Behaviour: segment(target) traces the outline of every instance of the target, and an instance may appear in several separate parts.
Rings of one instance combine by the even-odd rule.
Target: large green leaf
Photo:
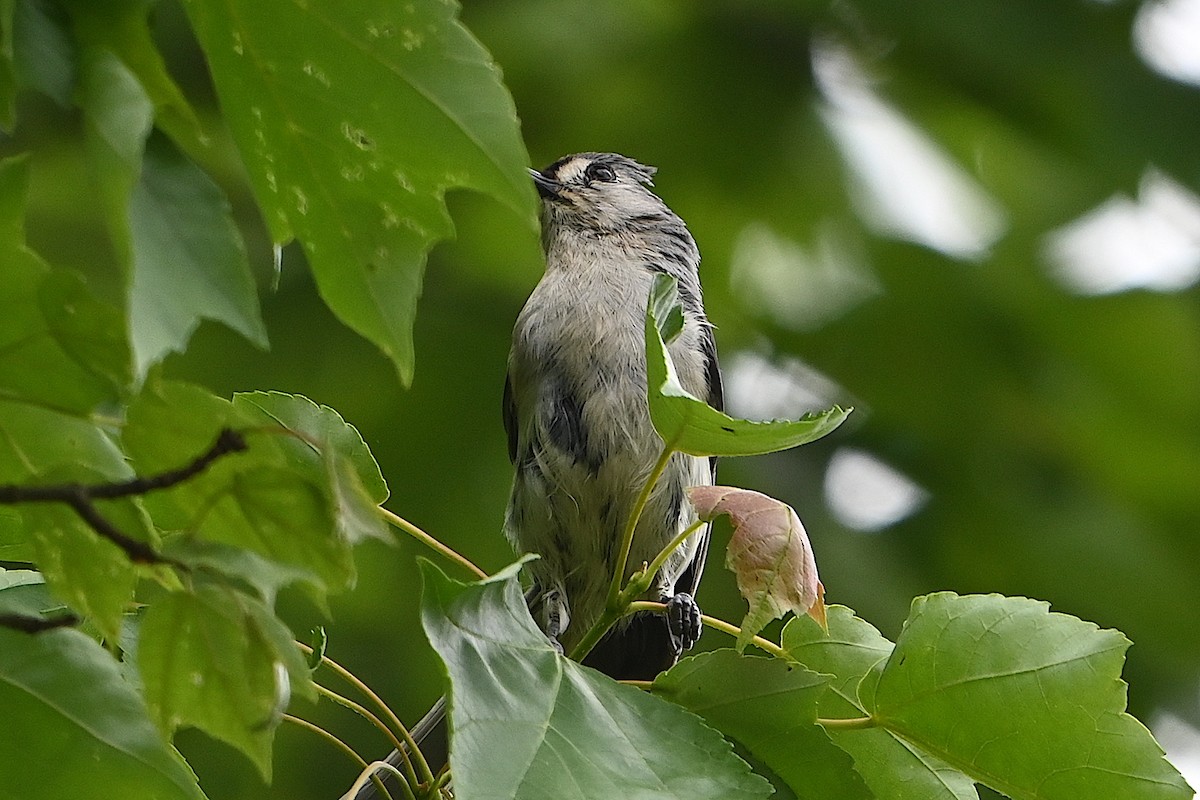
[[[302,242],[324,300],[344,322],[379,346],[391,358],[405,383],[411,379],[413,364],[412,326],[428,248],[453,230],[441,198],[447,189],[460,186],[487,192],[533,221],[533,192],[524,169],[527,162],[513,105],[488,54],[456,19],[456,3],[429,0],[395,3],[384,0],[348,0],[333,6],[276,0],[234,0],[219,4],[190,0],[184,3],[207,57],[226,118],[241,151],[257,197],[277,243],[296,237]]]
[[[802,800],[874,798],[847,754],[833,744],[823,728],[816,724],[818,699],[826,692],[830,676],[815,673],[783,660],[743,656],[731,650],[718,650],[685,659],[655,679],[652,691],[703,717],[709,724],[743,744],[755,758],[766,764]]]
[[[205,174],[160,137],[148,140],[157,109],[167,114],[177,138],[195,150],[203,147],[189,108],[167,76],[145,28],[146,4],[74,3],[76,30],[80,39],[77,102],[84,113],[85,149],[120,265],[125,269],[128,334],[138,378],[171,351],[182,351],[202,318],[221,321],[262,347],[267,343],[259,313],[256,293],[240,233],[233,222],[225,195]]]
[[[31,635],[0,629],[0,708],[4,709],[5,724],[0,725],[0,797],[30,800],[103,796],[143,800],[167,800],[204,798],[187,764],[163,739],[150,720],[143,699],[120,675],[116,661],[94,641],[75,630],[60,630]]]
[[[108,481],[131,477],[131,472],[124,456],[107,434],[95,425],[72,416],[22,403],[0,400],[0,483],[28,483],[57,466],[80,466],[93,470]]]
[[[827,608],[827,632],[809,617],[797,617],[786,625],[782,634],[781,644],[793,658],[809,669],[831,675],[830,690],[822,696],[818,709],[820,717],[831,719],[861,718],[867,713],[858,698],[857,688],[864,675],[892,652],[893,645],[873,627],[844,606],[832,605]],[[852,756],[855,768],[878,797],[894,800],[976,800],[977,794],[972,780],[929,754],[922,752],[882,727],[848,730],[831,727],[828,732],[832,741]]]
[[[636,798],[724,799],[766,797],[771,787],[733,754],[730,745],[698,719],[674,705],[613,681],[560,656],[534,625],[523,599],[514,566],[479,584],[457,583],[423,560],[422,623],[450,674],[451,757],[456,797],[466,800],[485,798]]]
[[[1064,614],[1049,612],[1047,603],[1027,599],[940,593],[917,598],[894,650],[875,681],[869,679],[862,684],[863,701],[881,725],[1015,800],[1075,800],[1084,796],[1155,800],[1192,798],[1193,793],[1175,769],[1162,758],[1162,750],[1139,722],[1125,712],[1125,686],[1120,676],[1128,641],[1123,635]]]
[[[824,412],[808,414],[798,420],[782,420],[758,422],[733,418],[713,408],[687,391],[680,383],[666,343],[680,328],[683,319],[678,309],[676,278],[663,274],[657,274],[647,305],[645,333],[649,406],[652,422],[665,443],[676,450],[699,456],[740,456],[764,454],[794,447],[823,437],[838,427],[851,412],[836,406]]]
[[[138,662],[151,715],[167,733],[184,726],[194,726],[233,745],[251,758],[265,779],[271,775],[271,747],[275,729],[293,688],[312,696],[311,682],[306,665],[287,628],[259,601],[225,587],[202,584],[192,592],[174,591],[152,604],[145,613],[138,641]]]

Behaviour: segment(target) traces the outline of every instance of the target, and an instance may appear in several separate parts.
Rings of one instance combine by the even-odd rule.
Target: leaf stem
[[[403,760],[410,783],[415,786],[419,782],[417,778],[406,748],[393,731],[368,709],[356,702],[337,693],[318,683],[313,682],[318,693],[343,706],[353,711],[369,721],[387,737]]]
[[[837,718],[831,719],[817,718],[816,723],[828,729],[843,730],[848,730],[867,729],[877,727],[877,721],[871,716],[866,717],[852,718]]]
[[[656,555],[654,559],[644,571],[647,576],[654,576],[661,568],[673,552],[680,547],[687,538],[697,531],[707,523],[699,519],[682,531]]]
[[[368,764],[364,763],[363,770],[350,788],[339,800],[354,800],[367,781],[380,781],[376,774],[380,771],[388,772],[400,779],[402,776],[394,766],[385,761],[377,760]],[[412,800],[417,800],[411,791],[406,791],[407,796]],[[403,780],[397,780],[402,785],[407,787]]]
[[[610,587],[607,604],[609,612],[621,609],[621,589],[636,527],[653,491],[654,487],[665,470],[674,451],[672,445],[664,443],[662,452],[638,495],[624,530]]]
[[[471,572],[479,579],[486,579],[490,576],[465,557],[413,524],[387,509],[381,506],[376,510],[384,520],[408,534],[418,541]]]
[[[412,737],[408,730],[382,699],[355,675],[327,656],[322,655],[321,663],[327,666],[371,701],[374,706],[379,709],[394,731],[400,735],[414,761],[414,765],[419,774],[420,782],[432,785],[434,776],[416,741]],[[313,650],[305,644],[297,642],[298,646],[308,654]]]
[[[359,766],[361,770],[365,770],[368,766],[367,762],[347,744],[330,732],[313,723],[298,717],[284,713],[281,718],[285,721],[316,734],[347,756]],[[377,788],[386,799],[391,800],[391,795],[387,788],[379,778],[372,773],[371,778],[375,783]],[[405,781],[400,781],[408,798],[415,800],[410,787]]]
[[[643,571],[622,589],[622,584],[637,524],[648,502],[654,487],[665,470],[674,451],[670,444],[664,444],[663,450],[638,495],[624,529],[604,612],[575,646],[568,656],[579,663],[600,640],[614,623],[627,613],[630,598],[638,595],[646,590],[657,569]],[[655,563],[661,566],[661,562],[678,544],[674,541],[655,558]]]
[[[795,662],[795,660],[787,651],[780,646],[758,635],[751,637],[751,642],[760,649],[777,658]],[[738,638],[741,634],[741,629],[737,626],[717,618],[702,614],[701,619],[703,624],[714,629],[718,630]],[[639,603],[633,605],[653,605],[665,608],[662,604],[651,604]]]

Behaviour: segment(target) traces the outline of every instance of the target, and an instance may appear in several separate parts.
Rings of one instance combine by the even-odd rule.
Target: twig
[[[76,615],[68,613],[61,614],[51,617],[45,617],[8,613],[0,614],[0,627],[6,628],[31,634],[77,625],[81,620]]]
[[[168,488],[188,480],[203,472],[216,460],[228,454],[245,451],[247,446],[242,434],[227,428],[221,430],[212,446],[205,452],[183,467],[154,475],[117,482],[93,484],[69,483],[44,486],[0,485],[0,504],[55,502],[66,504],[96,533],[121,548],[134,563],[165,564],[187,569],[183,563],[161,555],[148,544],[124,534],[101,514],[95,505],[95,500],[109,500],[141,495]]]

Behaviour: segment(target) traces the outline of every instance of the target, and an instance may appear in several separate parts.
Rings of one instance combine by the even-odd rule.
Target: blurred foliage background
[[[657,191],[690,225],[702,250],[707,306],[716,325],[731,412],[754,417],[793,415],[837,402],[856,406],[850,422],[828,439],[786,454],[722,463],[720,481],[765,491],[794,504],[810,532],[830,602],[845,603],[894,639],[912,596],[942,589],[1030,596],[1129,636],[1130,710],[1150,725],[1194,784],[1200,753],[1200,631],[1192,611],[1200,602],[1200,199],[1200,1],[1041,0],[625,3],[572,0],[483,0],[466,4],[461,18],[494,56],[515,99],[534,166],[572,151],[613,149],[659,167]],[[164,371],[225,393],[252,388],[297,392],[335,408],[364,434],[391,487],[390,507],[493,571],[512,559],[500,528],[510,477],[498,408],[511,325],[542,270],[536,232],[513,212],[468,192],[449,195],[458,237],[434,249],[417,318],[415,382],[405,391],[382,354],[334,320],[317,296],[298,247],[285,248],[281,282],[271,289],[272,253],[231,144],[225,141],[222,182],[238,210],[260,281],[271,350],[262,352],[220,325],[203,324],[185,355],[168,358]],[[358,588],[333,600],[329,654],[376,688],[406,720],[415,720],[440,692],[439,668],[417,625],[416,546],[368,543],[358,549]],[[78,117],[32,95],[21,97],[25,141],[38,144],[29,226],[31,245],[56,262],[75,264],[100,287],[116,282],[97,245],[104,237],[72,139]],[[275,783],[265,789],[248,762],[196,733],[179,738],[210,797],[334,798],[354,774],[309,734],[285,727],[278,736]],[[202,57],[174,0],[155,7],[156,32],[173,74],[219,133],[220,121]],[[719,553],[727,534],[718,534],[700,602],[708,612],[736,619],[741,609]],[[316,716],[365,753],[388,750],[360,720],[328,708]],[[299,629],[325,621],[302,597],[288,596],[284,613]],[[728,644],[710,631],[701,647]]]

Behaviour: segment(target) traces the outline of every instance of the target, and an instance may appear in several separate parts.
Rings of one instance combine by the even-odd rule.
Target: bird
[[[514,477],[504,528],[515,549],[540,556],[526,566],[533,583],[526,598],[538,626],[568,654],[604,611],[625,523],[663,447],[648,415],[644,329],[647,298],[656,275],[662,272],[677,279],[685,327],[668,347],[682,386],[715,407],[722,407],[722,388],[713,332],[704,310],[699,275],[699,250],[685,223],[651,190],[655,169],[616,153],[585,152],[564,156],[531,176],[542,202],[541,223],[545,273],[516,318],[504,394],[504,420]],[[657,574],[646,599],[668,603],[668,615],[643,612],[622,619],[583,661],[616,679],[651,679],[676,661],[699,638],[699,613],[694,598],[705,563],[709,534],[706,525],[684,542]],[[635,531],[623,581],[697,519],[684,490],[715,482],[715,459],[675,453],[653,491]]]
[[[664,447],[649,417],[644,330],[647,300],[657,274],[675,277],[684,319],[682,331],[667,345],[682,387],[721,411],[723,396],[713,328],[705,314],[699,276],[700,252],[685,223],[651,190],[656,169],[617,153],[585,152],[564,156],[541,170],[528,170],[540,199],[545,272],[516,319],[503,394],[503,420],[514,477],[504,520],[504,533],[518,552],[538,555],[526,565],[530,584],[524,596],[534,621],[559,651],[569,654],[604,611],[625,524]],[[582,663],[618,680],[649,680],[673,665],[700,637],[700,611],[694,599],[708,554],[709,530],[705,524],[683,542],[657,573],[645,598],[666,603],[667,613],[638,612],[621,619],[584,658]],[[716,459],[674,452],[639,517],[622,583],[697,519],[684,490],[715,482]],[[411,730],[427,759],[438,768],[448,759],[444,697]],[[375,797],[374,785],[366,784],[357,800]],[[387,760],[397,766],[401,757],[394,750]]]

